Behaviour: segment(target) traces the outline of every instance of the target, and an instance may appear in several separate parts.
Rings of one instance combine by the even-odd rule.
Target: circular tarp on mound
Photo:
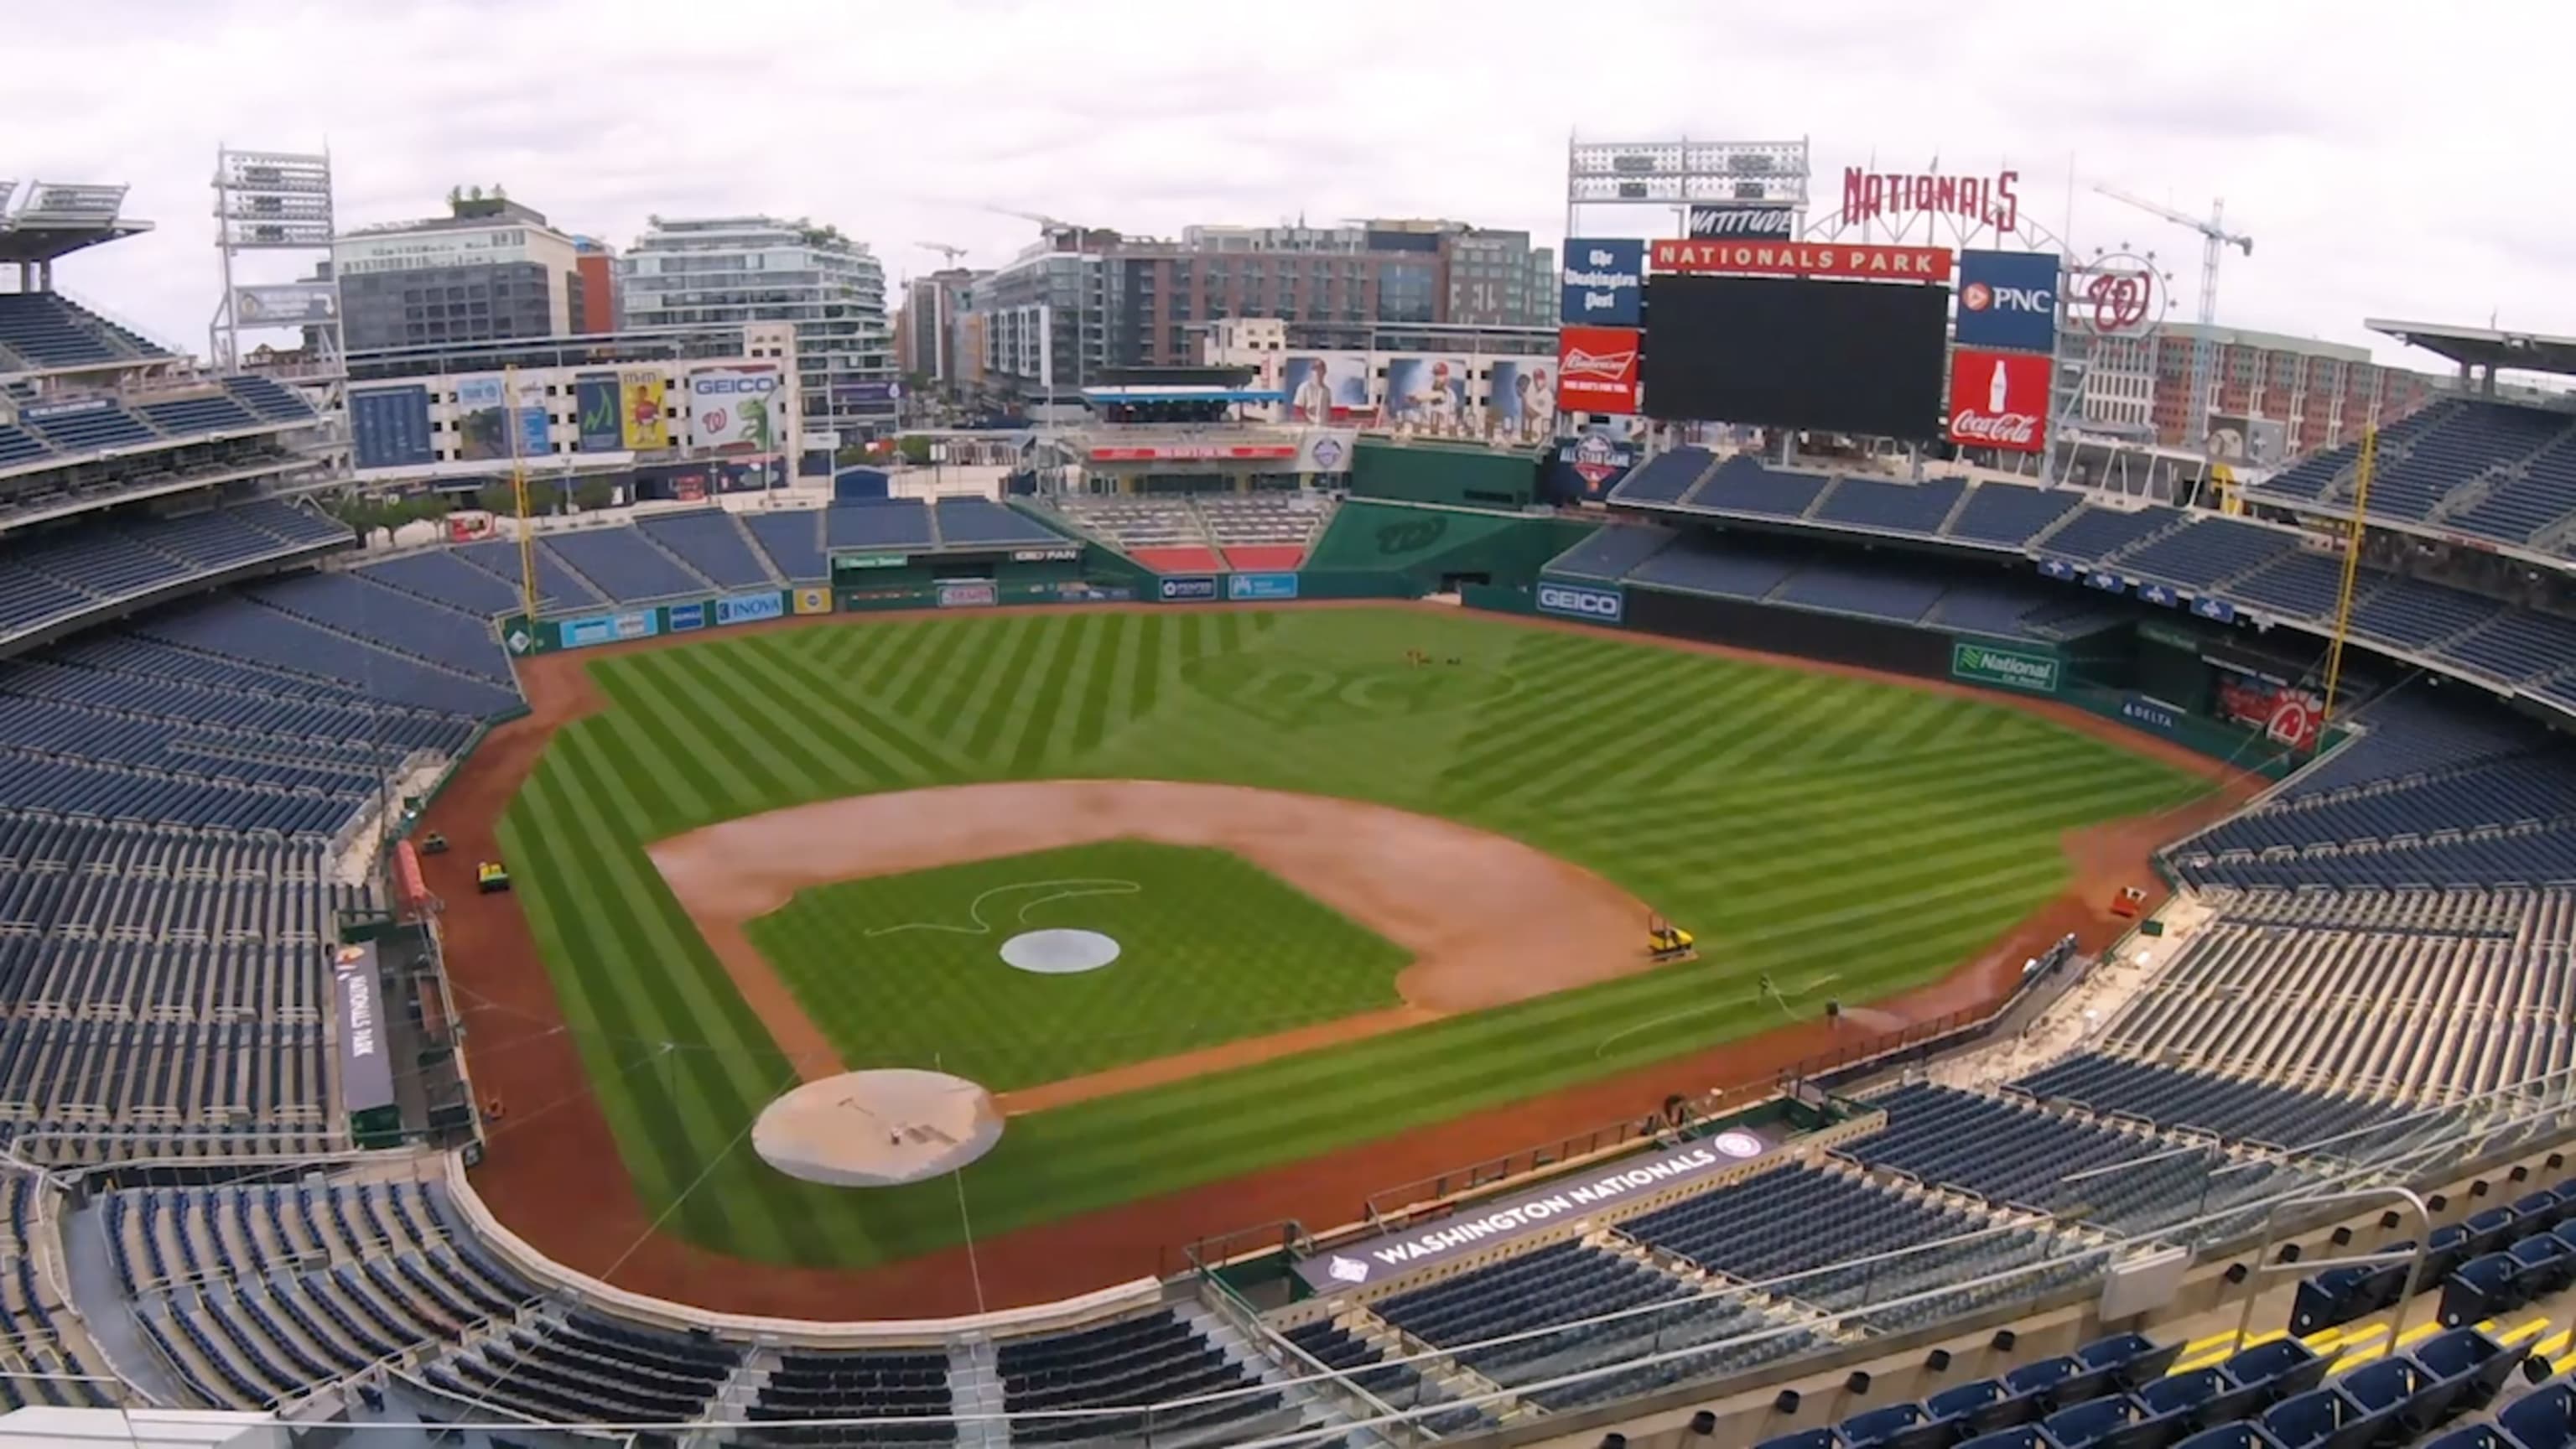
[[[1053,928],[1022,933],[1007,940],[999,950],[1004,962],[1020,970],[1043,974],[1071,974],[1100,969],[1117,960],[1121,948],[1115,939],[1099,932],[1077,929]]]
[[[779,1171],[801,1179],[835,1186],[882,1187],[921,1181],[962,1167],[986,1154],[1002,1135],[1003,1117],[988,1091],[972,1081],[944,1073],[910,1069],[879,1069],[847,1073],[804,1085],[770,1103],[753,1126],[752,1143],[760,1156]]]

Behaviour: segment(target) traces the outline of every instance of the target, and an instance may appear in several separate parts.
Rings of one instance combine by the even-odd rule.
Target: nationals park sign
[[[1489,1202],[1461,1208],[1455,1215],[1418,1230],[1384,1234],[1299,1260],[1294,1269],[1315,1291],[1329,1293],[1360,1287],[1506,1242],[1527,1230],[1582,1219],[1664,1189],[1683,1185],[1762,1158],[1778,1149],[1778,1144],[1760,1132],[1735,1128],[1672,1150],[1628,1158],[1578,1177]]]

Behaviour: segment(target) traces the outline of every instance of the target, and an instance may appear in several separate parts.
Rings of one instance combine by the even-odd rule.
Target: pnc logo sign
[[[1961,346],[2041,352],[2054,351],[2061,292],[2061,260],[2056,254],[1973,250],[1960,253],[1956,339]]]
[[[1551,583],[1543,583],[1538,587],[1537,604],[1542,613],[1616,624],[1623,618],[1625,598],[1620,590]]]

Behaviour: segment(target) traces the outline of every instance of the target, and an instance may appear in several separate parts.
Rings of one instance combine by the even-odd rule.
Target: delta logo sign
[[[1639,332],[1632,328],[1565,326],[1560,329],[1558,404],[1561,410],[1627,414],[1638,411]]]
[[[2054,349],[2059,308],[2060,259],[2056,254],[1967,250],[1960,253],[1956,341],[1963,346],[2047,352]]]
[[[1940,283],[1950,280],[1953,254],[1948,247],[1866,243],[1698,240],[1659,240],[1653,243],[1652,266],[1656,272],[1712,273]]]
[[[2027,453],[2043,452],[2053,360],[2050,356],[2000,352],[1961,347],[1953,352],[1947,435],[1957,445]]]

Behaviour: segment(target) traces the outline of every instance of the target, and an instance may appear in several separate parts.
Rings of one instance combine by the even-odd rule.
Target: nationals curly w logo
[[[1377,549],[1381,556],[1393,556],[1418,552],[1430,547],[1444,537],[1447,527],[1447,518],[1437,514],[1427,514],[1417,518],[1381,525],[1376,534]]]

